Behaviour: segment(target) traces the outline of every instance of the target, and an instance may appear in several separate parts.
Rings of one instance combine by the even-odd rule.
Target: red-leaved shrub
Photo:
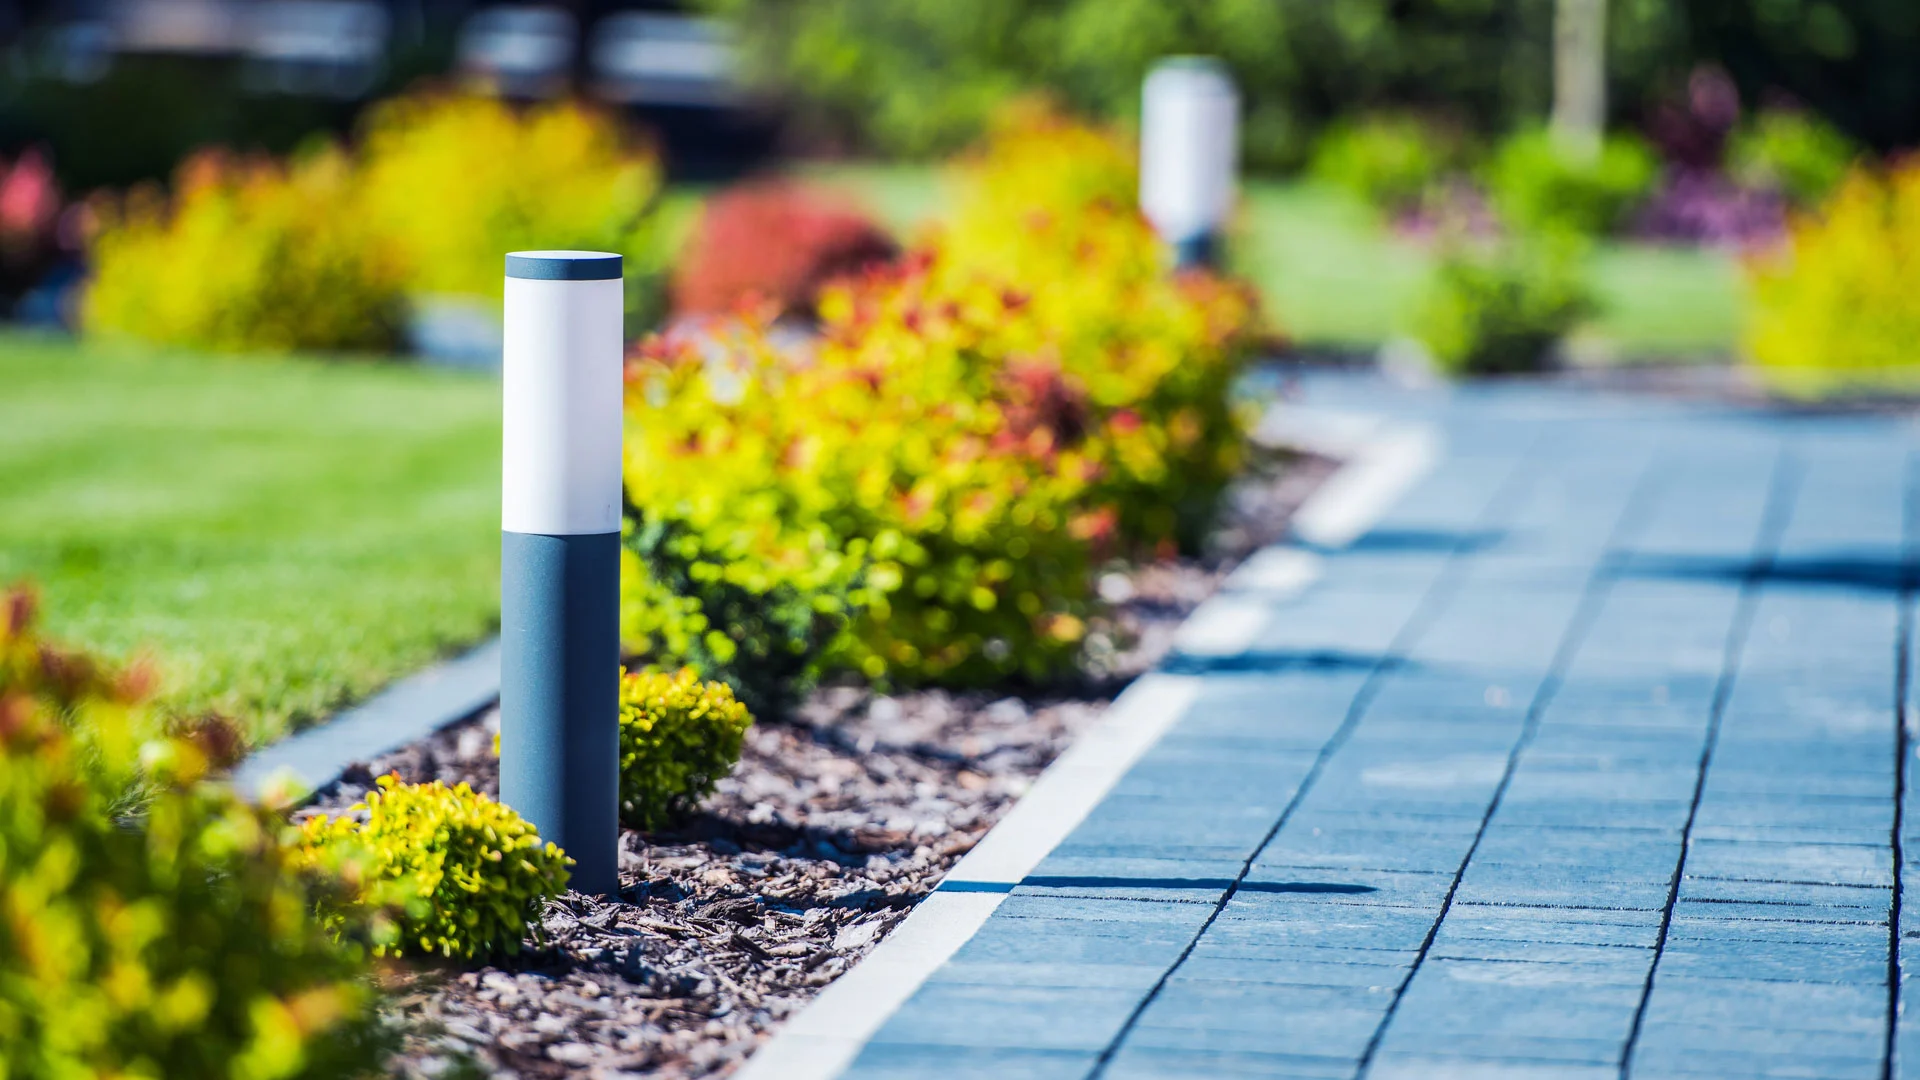
[[[824,284],[894,258],[899,250],[889,234],[869,218],[828,195],[785,181],[760,181],[730,188],[711,199],[680,261],[672,283],[673,308],[677,315],[725,314],[734,311],[744,302],[771,302],[784,314],[811,315],[815,298]]]

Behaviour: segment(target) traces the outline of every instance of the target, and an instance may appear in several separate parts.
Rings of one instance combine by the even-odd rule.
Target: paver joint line
[[[1323,773],[1329,760],[1352,734],[1382,683],[1404,660],[1405,651],[1438,614],[1458,588],[1465,561],[1476,553],[1475,546],[1457,538],[1449,551],[1445,565],[1358,690],[1338,728],[1323,745],[1285,807],[1243,863],[1237,875],[1175,959],[1140,1000],[1091,1065],[1086,1080],[1100,1080],[1140,1020],[1239,891],[1258,858],[1283,827]],[[1523,494],[1530,479],[1529,468],[1539,457],[1531,452],[1523,457],[1521,466],[1514,469],[1483,511],[1482,523],[1490,523],[1506,513]],[[1536,444],[1546,441],[1543,434],[1534,440]]]
[[[1381,1044],[1409,988],[1430,955],[1436,936],[1451,910],[1461,882],[1509,788],[1521,758],[1532,742],[1540,721],[1574,655],[1597,617],[1610,585],[1625,562],[1616,556],[1665,478],[1656,469],[1657,455],[1643,470],[1611,530],[1601,557],[1597,560],[1583,588],[1580,603],[1569,620],[1523,722],[1521,732],[1509,750],[1502,774],[1486,807],[1472,842],[1459,862],[1438,911],[1425,934],[1413,962],[1394,990],[1393,997],[1370,1037],[1360,1058],[1356,1075],[1366,1076],[1374,1064]]]
[[[1680,851],[1670,878],[1654,947],[1654,954],[1617,1064],[1621,1080],[1630,1076],[1634,1053],[1645,1027],[1647,1008],[1669,935],[1692,836],[1717,741],[1760,590],[1790,516],[1799,477],[1796,462],[1783,450],[1776,462],[1753,559],[1742,582],[1736,614],[1726,640],[1721,673],[1716,686],[1687,817],[1682,832]]]
[[[1882,1078],[1893,1079],[1901,1058],[1899,1025],[1904,1005],[1902,972],[1903,958],[1902,929],[1906,856],[1904,846],[1905,802],[1910,780],[1911,739],[1905,715],[1912,690],[1912,660],[1916,571],[1920,571],[1920,456],[1907,456],[1902,511],[1903,568],[1896,635],[1896,674],[1894,698],[1894,812],[1891,830],[1893,889],[1888,918],[1888,994]]]

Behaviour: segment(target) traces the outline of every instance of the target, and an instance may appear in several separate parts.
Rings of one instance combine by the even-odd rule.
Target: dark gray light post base
[[[1219,260],[1219,243],[1215,234],[1206,233],[1176,241],[1172,245],[1175,269],[1202,268],[1216,268]]]
[[[619,534],[547,535],[504,531],[502,537],[501,798],[575,860],[570,886],[581,892],[611,896],[618,894],[618,612]]]

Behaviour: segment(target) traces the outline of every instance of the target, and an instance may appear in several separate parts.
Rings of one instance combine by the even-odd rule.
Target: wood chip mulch
[[[391,973],[393,1016],[407,1034],[393,1073],[408,1077],[707,1077],[731,1072],[781,1023],[876,945],[1013,804],[1047,765],[1099,715],[1120,687],[1166,654],[1176,627],[1246,554],[1282,536],[1289,515],[1334,466],[1325,460],[1295,457],[1267,463],[1235,487],[1208,556],[1112,569],[1098,584],[1113,613],[1089,641],[1090,673],[1080,685],[1015,694],[920,691],[885,696],[854,686],[824,686],[789,720],[759,723],[749,731],[741,763],[693,819],[664,834],[622,833],[622,896],[611,901],[570,893],[547,904],[542,925],[520,956],[473,970],[412,966]],[[465,781],[490,794],[497,790],[497,763],[490,750],[498,714],[489,712],[350,772],[306,811],[343,811],[388,771],[410,781]]]

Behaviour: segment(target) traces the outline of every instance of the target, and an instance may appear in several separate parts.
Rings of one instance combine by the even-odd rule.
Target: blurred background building
[[[489,4],[455,0],[17,0],[0,5],[0,31],[9,43],[0,111],[0,146],[44,145],[69,190],[162,178],[192,149],[207,144],[285,153],[315,132],[346,131],[361,105],[427,77],[444,77],[514,98],[550,98],[574,89],[631,113],[661,140],[668,159],[690,174],[730,172],[749,165],[772,145],[768,117],[745,108],[734,88],[734,48],[724,23],[661,0],[585,0],[540,4]]]

